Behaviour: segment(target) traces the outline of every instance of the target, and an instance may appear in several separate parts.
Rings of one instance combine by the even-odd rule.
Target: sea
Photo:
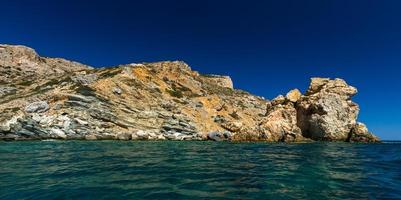
[[[401,142],[389,141],[378,144],[364,144],[335,142],[293,143],[233,142],[190,141],[39,141],[0,142],[0,200],[33,199],[174,199],[334,199],[401,199]]]

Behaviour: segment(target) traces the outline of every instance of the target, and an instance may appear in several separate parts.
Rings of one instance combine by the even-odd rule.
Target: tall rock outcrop
[[[234,88],[231,80],[228,76],[204,75],[192,70],[186,63],[179,61],[171,61],[122,65],[114,67],[95,69],[79,63],[57,58],[40,57],[33,49],[22,46],[0,45],[0,129],[0,139],[9,140],[42,139],[89,139],[148,140],[217,140],[295,142],[318,140],[333,140],[359,142],[373,142],[378,140],[363,124],[356,121],[359,109],[357,105],[351,101],[351,97],[356,94],[356,89],[348,85],[341,79],[334,80],[318,78],[313,79],[308,90],[303,96],[299,90],[292,90],[285,96],[279,96],[271,101]]]
[[[317,140],[342,141],[348,140],[352,134],[352,132],[357,126],[357,118],[359,111],[359,107],[356,103],[352,102],[351,97],[357,93],[357,89],[348,85],[343,79],[337,79],[331,80],[327,78],[312,78],[310,86],[306,93],[297,103],[298,121],[298,125],[301,129],[305,137]]]

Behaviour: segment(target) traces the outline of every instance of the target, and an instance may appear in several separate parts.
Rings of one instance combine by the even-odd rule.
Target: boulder
[[[29,113],[41,113],[46,112],[50,108],[47,102],[43,101],[38,101],[40,102],[35,102],[31,103],[26,106],[25,111]]]
[[[121,95],[122,93],[122,92],[121,88],[115,87],[112,89],[112,91],[114,94]]]
[[[233,136],[233,134],[232,133],[227,131],[223,132],[213,131],[215,132],[211,132],[207,134],[207,138],[210,140],[216,141],[220,141],[231,140]]]
[[[302,96],[301,92],[297,89],[294,89],[290,91],[286,94],[286,97],[289,101],[294,103],[298,101],[301,97]]]
[[[165,137],[170,140],[185,140],[186,138],[190,138],[186,135],[182,134],[178,132],[170,132],[166,134],[165,133]]]
[[[226,122],[221,124],[221,128],[222,127],[228,131],[233,132],[237,132],[241,131],[242,126],[243,128],[243,123],[240,121],[228,121]]]
[[[348,141],[353,142],[379,142],[380,140],[374,135],[370,132],[369,131],[365,124],[359,122],[358,121],[352,129],[348,140]]]
[[[137,131],[131,135],[133,141],[134,140],[148,140],[149,138],[149,133],[148,135],[147,131],[139,130]]]
[[[50,128],[50,133],[57,137],[57,138],[66,139],[67,137],[68,136],[64,133],[65,132],[61,130],[56,128],[52,128],[51,130]]]
[[[83,126],[87,126],[89,123],[86,121],[82,120],[78,118],[74,118],[75,121],[79,124]]]
[[[88,140],[97,140],[97,136],[93,134],[88,134],[90,135],[85,135],[85,139]]]
[[[222,134],[218,132],[210,132],[212,133],[208,133],[207,138],[208,136],[208,139],[216,141],[222,141],[224,138],[223,134]]]
[[[119,132],[116,136],[116,139],[121,140],[128,140],[132,139],[132,135],[128,133],[124,132],[120,133]]]
[[[158,134],[156,140],[166,140],[166,137],[160,134],[159,136]]]

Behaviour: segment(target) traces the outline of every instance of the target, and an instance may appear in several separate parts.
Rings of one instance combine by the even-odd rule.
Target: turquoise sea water
[[[184,142],[84,141],[37,141],[35,142],[0,142],[0,199],[169,199],[341,199],[366,199],[401,198],[401,143],[365,144],[330,143],[318,143],[296,144],[193,142]]]

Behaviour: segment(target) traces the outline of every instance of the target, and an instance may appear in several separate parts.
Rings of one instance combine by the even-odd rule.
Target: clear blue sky
[[[0,43],[21,44],[33,47],[42,55],[53,57],[63,57],[94,66],[108,66],[126,63],[165,60],[183,60],[202,73],[228,74],[232,77],[236,87],[270,99],[291,89],[296,87],[304,91],[308,86],[309,78],[314,76],[343,78],[359,89],[359,93],[354,99],[361,106],[360,121],[365,122],[372,131],[384,139],[401,139],[401,0],[310,0],[234,1],[226,0],[172,1],[154,0],[132,1],[46,0],[14,1],[0,0]]]

